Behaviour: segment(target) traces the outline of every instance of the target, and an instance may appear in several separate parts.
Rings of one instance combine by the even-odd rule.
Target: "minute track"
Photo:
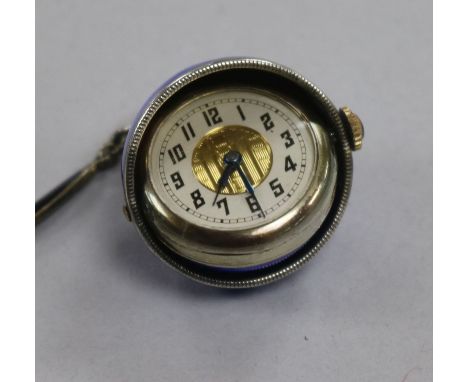
[[[168,147],[173,147],[178,144],[182,145],[184,152],[190,157],[193,144],[192,140],[188,141],[181,127],[189,123],[198,138],[215,126],[208,126],[202,112],[214,107],[218,108],[218,115],[224,119],[225,115],[225,107],[230,107],[237,117],[237,123],[241,122],[251,126],[251,121],[255,119],[261,123],[260,116],[266,112],[275,113],[270,116],[278,119],[279,128],[272,135],[281,139],[280,134],[288,128],[299,149],[296,153],[297,163],[306,166],[306,149],[300,129],[290,116],[276,106],[264,100],[243,96],[245,97],[217,97],[209,102],[203,102],[199,105],[188,110],[176,120],[164,136],[158,158],[158,168],[161,179],[166,179],[166,169],[167,163],[166,158],[170,158],[168,152]],[[165,182],[163,186],[169,196],[182,211],[204,221],[226,226],[230,226],[238,224],[251,223],[263,218],[263,214],[251,213],[230,217],[215,215],[216,211],[211,210],[212,202],[208,202],[196,209],[185,201],[170,182]],[[281,197],[264,207],[265,213],[272,214],[288,201],[295,193],[303,180],[304,172],[298,172],[298,176],[291,181],[284,181],[285,191]],[[256,192],[265,197],[265,192],[271,192],[267,183],[279,176],[275,175],[265,180]],[[171,174],[180,170],[185,183],[186,176],[193,176],[193,174],[181,171],[179,163],[173,164],[172,159],[170,168]],[[238,209],[230,207],[237,195],[226,195],[226,201],[229,205],[231,215],[238,213]],[[204,199],[214,200],[215,192],[210,196],[211,191],[200,187],[200,193]],[[273,152],[274,156],[284,163],[284,155],[280,152]],[[242,105],[243,116],[240,114],[237,105]],[[251,106],[257,109],[256,116],[252,113]],[[248,105],[250,109],[248,114],[244,108]],[[266,137],[271,141],[272,137],[269,133]],[[217,211],[218,206],[213,206]]]
[[[336,106],[316,87],[292,69],[264,60],[245,57],[220,59],[196,65],[180,73],[155,92],[142,109],[129,133],[122,163],[123,177],[128,214],[153,252],[185,275],[207,284],[233,288],[259,286],[279,279],[293,272],[314,255],[330,237],[340,220],[349,195],[352,173],[351,147],[355,132],[350,132],[359,121],[338,113]],[[246,159],[246,171],[264,208],[273,211],[260,221],[246,209],[244,189],[239,188],[240,177],[236,173],[220,199],[228,203],[229,213],[220,205],[211,206],[215,181],[223,170],[218,159],[229,150],[239,150]],[[208,126],[202,115],[206,105],[217,108],[224,124]],[[197,138],[188,141],[181,130],[170,131],[178,121],[184,120],[192,125]],[[182,206],[190,207],[193,202],[190,195],[196,189],[209,203],[199,206],[199,212],[185,211]],[[248,143],[247,127],[263,133],[271,149],[258,149],[255,142],[263,144],[253,133],[254,142]],[[174,164],[167,153],[180,143],[188,158]],[[285,141],[278,135],[288,129],[296,144],[286,150],[291,159],[286,160]],[[177,191],[169,176],[177,172],[186,184]],[[260,116],[268,113],[275,126],[267,131],[261,124]],[[245,121],[233,105],[239,98]],[[223,134],[236,126],[242,126],[237,137],[233,130],[223,138]],[[205,139],[208,133],[223,139]],[[261,173],[255,173],[255,164],[260,164]],[[226,215],[235,224],[225,224]],[[217,223],[208,220],[222,219]],[[222,134],[214,133],[219,128]]]

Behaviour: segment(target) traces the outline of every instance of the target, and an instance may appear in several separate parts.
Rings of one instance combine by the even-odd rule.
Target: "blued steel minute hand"
[[[240,162],[238,166],[237,165],[237,170],[247,190],[251,195],[254,199],[258,206],[260,207],[261,213],[264,218],[266,217],[264,212],[254,192],[254,190],[248,179],[240,166]]]
[[[262,215],[265,219],[265,214],[256,196],[253,188],[244,172],[240,166],[242,161],[242,157],[240,153],[236,151],[229,151],[225,156],[223,160],[226,166],[218,182],[218,186],[216,195],[213,204],[214,206],[216,202],[219,194],[226,185],[231,174],[236,170],[237,170],[243,182],[246,189],[254,199],[256,203],[259,207]]]

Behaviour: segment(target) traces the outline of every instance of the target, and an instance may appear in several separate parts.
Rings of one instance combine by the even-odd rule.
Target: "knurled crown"
[[[358,116],[357,116],[349,107],[345,106],[339,109],[340,115],[342,119],[345,126],[349,133],[348,135],[350,139],[350,144],[353,151],[359,150],[362,146],[362,142],[364,135],[364,128],[362,122]]]

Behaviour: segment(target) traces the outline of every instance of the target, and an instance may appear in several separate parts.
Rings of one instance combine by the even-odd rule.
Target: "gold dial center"
[[[226,165],[223,161],[225,155],[231,151],[236,151],[240,153],[242,157],[241,167],[251,183],[253,187],[259,186],[268,175],[272,167],[273,157],[272,151],[270,145],[260,133],[248,127],[239,125],[229,125],[215,128],[211,130],[200,139],[193,152],[192,159],[192,167],[194,175],[202,185],[212,191],[216,192],[219,180]],[[234,172],[230,177],[228,183],[221,192],[223,194],[237,194],[246,192],[245,186],[238,172]]]

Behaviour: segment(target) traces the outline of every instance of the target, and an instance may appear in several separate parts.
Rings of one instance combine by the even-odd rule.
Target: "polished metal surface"
[[[351,151],[343,124],[336,108],[320,90],[301,76],[290,69],[268,61],[250,58],[235,58],[218,60],[202,64],[186,71],[155,93],[137,119],[129,135],[124,153],[122,166],[125,195],[131,218],[140,233],[151,249],[171,266],[198,281],[215,286],[237,288],[260,286],[282,278],[298,269],[314,255],[331,236],[340,220],[347,202],[351,185],[352,173]],[[318,106],[326,118],[328,124],[315,133],[320,144],[318,148],[322,157],[309,191],[301,203],[285,217],[285,224],[281,224],[283,231],[287,228],[290,232],[281,234],[283,241],[275,237],[279,232],[272,225],[254,235],[251,231],[244,236],[242,232],[236,232],[235,237],[223,236],[223,240],[231,245],[237,245],[236,254],[230,253],[233,258],[225,263],[226,253],[218,244],[215,251],[207,246],[202,234],[191,236],[196,243],[185,240],[185,234],[175,233],[174,229],[179,223],[176,217],[168,215],[164,205],[158,205],[157,196],[149,189],[148,182],[144,182],[144,195],[138,193],[138,184],[142,181],[137,168],[137,159],[144,135],[151,121],[161,107],[179,91],[195,81],[216,73],[234,69],[247,69],[267,72],[294,83],[306,92],[311,101]],[[170,247],[200,262],[230,266],[241,266],[266,262],[272,259],[279,260],[280,253],[285,255],[303,241],[305,233],[311,238],[287,260],[282,260],[276,265],[257,271],[241,272],[229,275],[193,266],[180,258],[166,247]],[[271,245],[265,243],[255,244],[253,238],[259,238],[263,234],[270,235]],[[237,244],[245,238],[247,243]],[[252,251],[253,247],[257,250],[256,255]],[[335,156],[333,149],[338,150]]]
[[[231,268],[254,267],[274,261],[294,251],[306,241],[321,225],[329,210],[334,197],[337,174],[337,165],[333,147],[327,134],[323,128],[317,125],[311,125],[309,129],[315,146],[314,166],[306,192],[295,206],[277,219],[265,224],[251,228],[234,230],[216,229],[190,223],[173,212],[163,201],[148,178],[144,183],[144,195],[140,200],[149,225],[155,235],[160,235],[162,241],[179,254],[196,262],[210,266]]]

